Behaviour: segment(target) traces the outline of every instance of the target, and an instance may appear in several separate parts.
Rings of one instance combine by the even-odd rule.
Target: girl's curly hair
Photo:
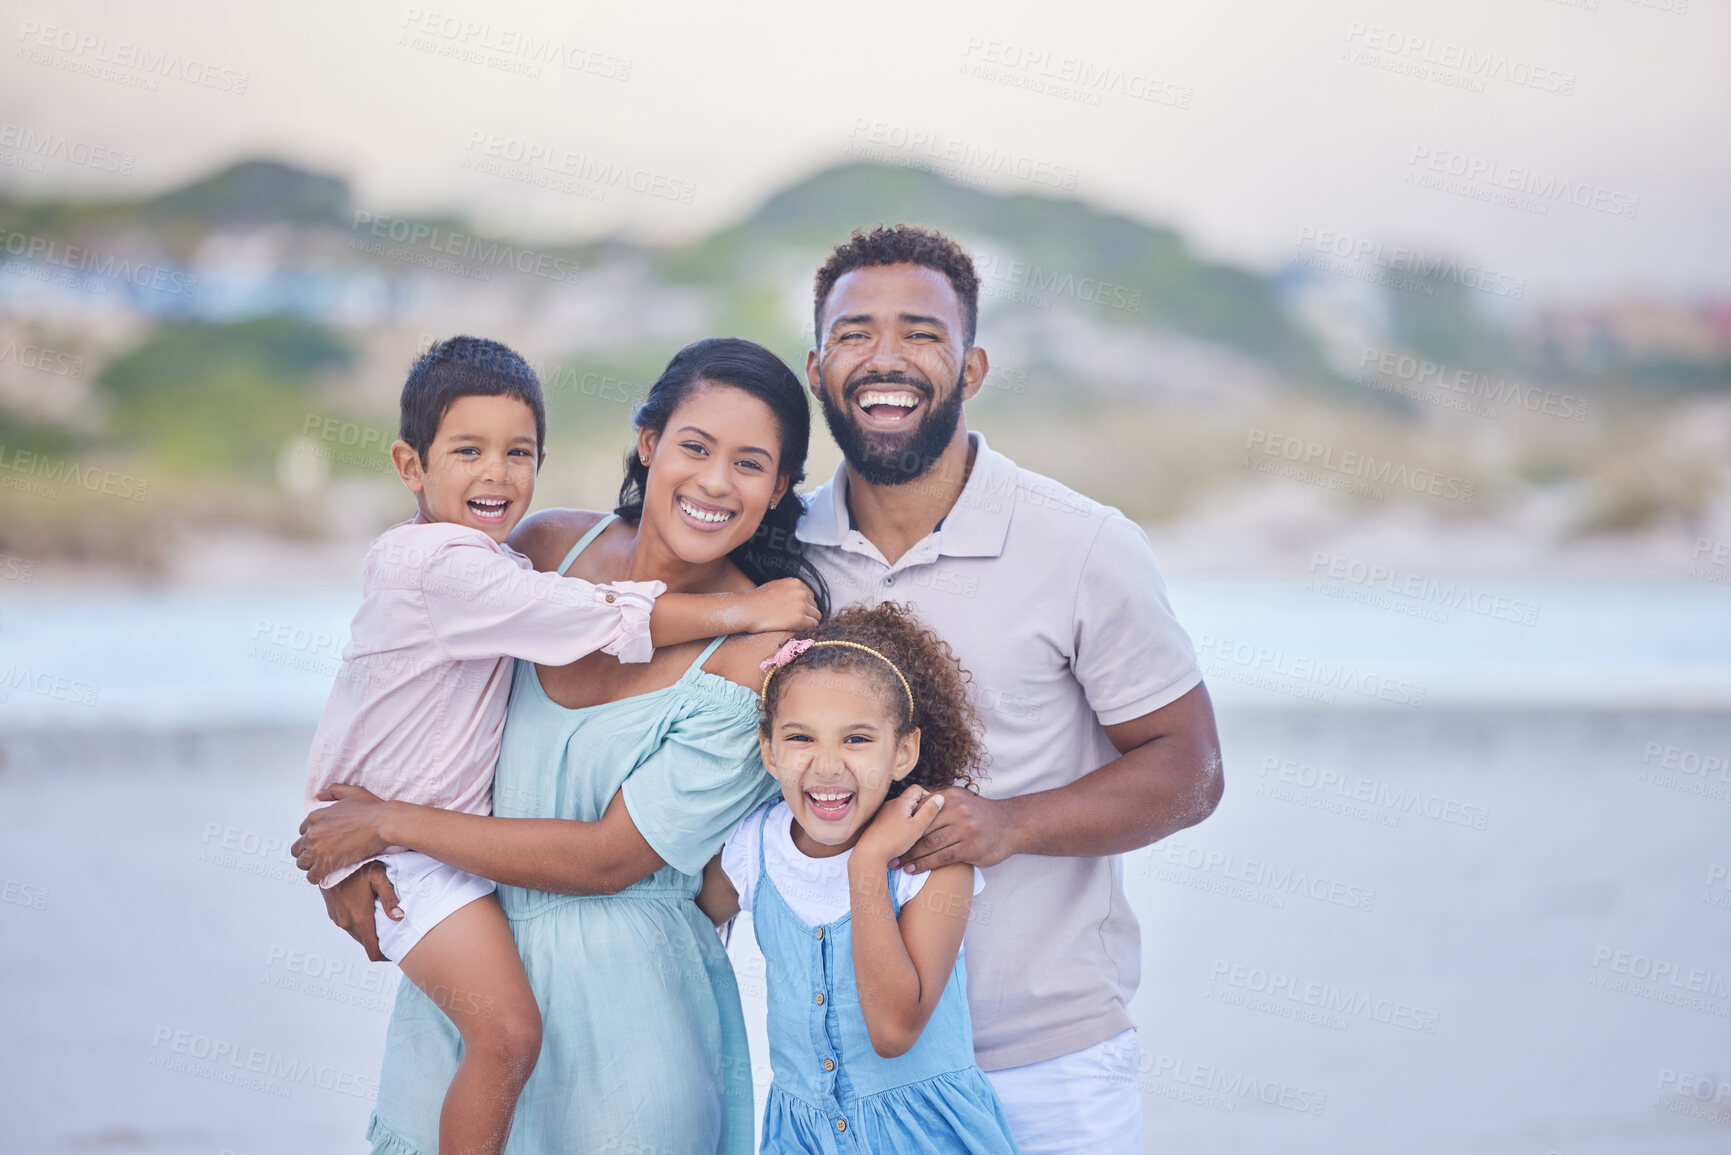
[[[896,797],[911,783],[933,791],[954,784],[974,790],[986,762],[980,724],[969,691],[970,674],[961,667],[949,645],[921,622],[908,607],[892,602],[850,607],[814,627],[806,636],[815,641],[846,641],[869,647],[890,658],[906,680],[908,689],[880,659],[847,646],[812,646],[770,676],[761,704],[760,733],[768,740],[782,691],[792,678],[818,670],[843,670],[868,677],[897,725],[898,737],[917,727],[921,731],[919,762],[905,778],[891,784],[887,797]],[[910,721],[908,690],[913,696],[913,716]]]

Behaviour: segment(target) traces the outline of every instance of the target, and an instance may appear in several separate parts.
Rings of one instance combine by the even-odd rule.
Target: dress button
[[[894,575],[885,576],[884,584],[893,586],[894,582]]]
[[[617,599],[615,593],[607,593],[604,600],[608,603],[614,603]]]
[[[845,1132],[847,1125],[845,1119],[838,1119],[836,1122],[836,1130],[839,1132]]]
[[[823,1067],[825,1071],[833,1071],[835,1067],[835,1063],[832,1059],[826,1058],[823,1062]]]
[[[824,993],[820,992],[815,995],[815,1001],[817,1005],[823,1005],[825,1001]]]
[[[815,937],[820,940],[824,938],[824,929],[820,927],[815,929]]]

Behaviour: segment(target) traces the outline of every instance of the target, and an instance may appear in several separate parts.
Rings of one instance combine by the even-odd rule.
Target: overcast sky
[[[648,239],[689,237],[734,220],[785,183],[869,148],[890,159],[932,161],[999,190],[1060,192],[1184,231],[1203,252],[1271,269],[1326,232],[1365,242],[1446,250],[1526,281],[1530,303],[1656,294],[1731,295],[1731,68],[1731,6],[1721,0],[1213,0],[1209,3],[817,5],[749,0],[643,5],[595,2],[415,4],[299,0],[291,5],[5,2],[6,60],[0,81],[0,182],[11,188],[157,190],[242,156],[274,155],[349,177],[368,211],[456,208],[495,228],[535,237],[624,231]],[[571,181],[598,165],[627,170],[641,187],[538,188],[527,180]]]

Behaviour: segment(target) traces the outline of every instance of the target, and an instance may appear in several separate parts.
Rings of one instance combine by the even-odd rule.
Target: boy
[[[654,647],[730,632],[721,622],[734,613],[732,630],[796,629],[817,623],[816,603],[803,583],[787,578],[742,595],[666,594],[662,581],[602,584],[533,571],[528,559],[503,543],[529,507],[543,450],[546,413],[539,381],[522,358],[497,342],[459,336],[435,345],[414,365],[402,390],[400,432],[391,459],[418,506],[417,516],[384,532],[364,561],[363,595],[340,672],[314,738],[306,796],[309,809],[332,799],[331,786],[356,783],[381,797],[487,815],[515,658],[562,666],[598,649],[634,663],[649,660]],[[439,1131],[442,1155],[501,1152],[519,1094],[535,1065],[540,1047],[540,1017],[492,882],[397,847],[382,860],[399,897],[401,919],[375,911],[381,949],[450,1017],[463,1039],[463,1057],[444,1100]],[[357,863],[326,873],[319,885],[330,887],[359,867]]]

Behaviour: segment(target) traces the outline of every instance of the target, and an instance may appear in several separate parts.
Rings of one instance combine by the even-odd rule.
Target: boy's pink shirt
[[[333,783],[359,784],[381,797],[480,815],[491,814],[491,789],[516,657],[557,667],[601,649],[625,662],[644,662],[653,655],[648,622],[654,598],[666,591],[662,581],[598,584],[534,570],[528,558],[473,528],[417,519],[387,529],[373,544],[364,562],[363,600],[352,622],[350,642],[314,738],[305,798],[309,810],[325,805],[316,796]],[[360,864],[332,872],[320,885],[332,887]]]

